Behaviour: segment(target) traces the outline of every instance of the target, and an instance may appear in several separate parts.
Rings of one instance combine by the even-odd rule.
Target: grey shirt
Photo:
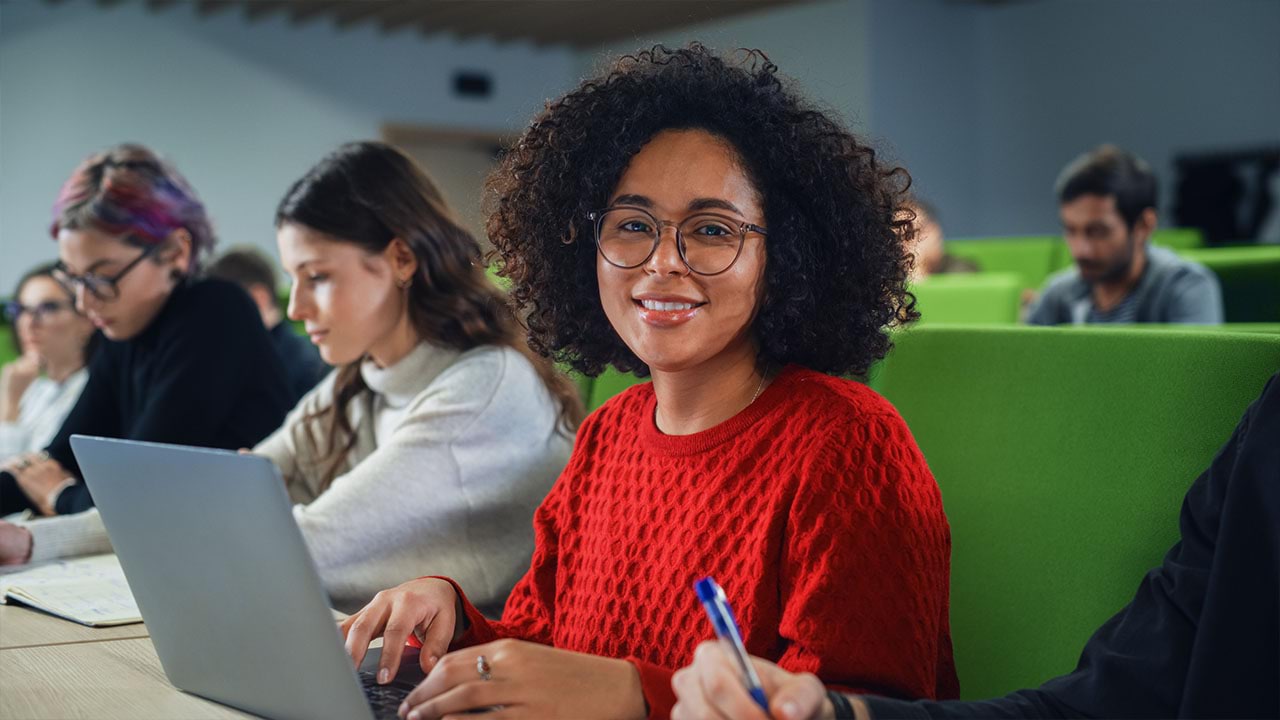
[[[1090,292],[1091,286],[1082,279],[1077,268],[1070,268],[1051,277],[1037,302],[1033,304],[1027,318],[1028,324],[1043,325],[1102,323],[1161,323],[1214,325],[1223,323],[1223,306],[1219,282],[1213,272],[1201,265],[1181,258],[1167,248],[1148,246],[1146,267],[1136,286],[1116,307],[1106,312],[1101,312],[1094,306]]]

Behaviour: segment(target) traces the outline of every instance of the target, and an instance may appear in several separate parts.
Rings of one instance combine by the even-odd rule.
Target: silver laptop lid
[[[300,529],[296,526],[278,469],[266,458],[229,452],[76,435],[70,442],[169,680],[179,689],[270,718],[372,718]]]

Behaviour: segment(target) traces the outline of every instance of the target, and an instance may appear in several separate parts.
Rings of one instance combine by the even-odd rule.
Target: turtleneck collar
[[[410,402],[442,372],[453,363],[461,353],[456,350],[441,347],[422,341],[410,353],[390,367],[380,368],[369,358],[364,359],[360,366],[361,375],[366,385],[374,392],[382,396],[387,406],[394,408],[406,406]]]

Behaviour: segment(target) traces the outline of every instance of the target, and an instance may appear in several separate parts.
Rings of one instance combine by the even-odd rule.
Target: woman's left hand
[[[485,718],[559,717],[644,718],[647,713],[638,672],[630,662],[563,650],[525,641],[505,639],[452,652],[442,657],[425,680],[410,694],[400,709],[400,717],[412,720],[430,720],[477,709],[495,708]]]
[[[44,516],[57,514],[52,505],[51,493],[69,478],[69,473],[56,461],[43,455],[31,460],[24,465],[20,463],[13,471],[19,486]]]

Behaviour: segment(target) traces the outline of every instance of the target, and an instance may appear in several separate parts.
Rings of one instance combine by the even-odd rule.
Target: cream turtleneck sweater
[[[335,372],[300,401],[283,426],[254,449],[278,465],[295,506],[294,513],[335,608],[349,612],[359,609],[378,591],[424,575],[459,577],[480,590],[483,611],[498,615],[512,586],[528,567],[533,547],[532,515],[563,468],[571,451],[572,438],[556,431],[558,408],[530,363],[516,350],[486,346],[463,353],[421,343],[403,359],[387,369],[365,360],[359,371],[370,391],[354,399],[346,410],[357,439],[332,483],[324,487],[327,427],[320,434],[302,424],[302,417],[332,402]],[[309,442],[304,434],[310,430],[318,442]]]
[[[294,514],[335,608],[349,613],[359,609],[379,591],[425,575],[445,575],[461,582],[478,608],[496,618],[511,588],[529,567],[533,546],[532,515],[568,460],[573,438],[557,430],[558,408],[530,363],[516,350],[486,346],[462,353],[422,343],[395,365],[383,369],[366,360],[360,372],[369,390],[354,399],[347,410],[357,440],[330,486],[323,487],[325,432],[317,433],[321,452],[305,439],[303,417],[332,403],[335,371],[302,399],[280,428],[253,450],[278,465],[294,505]],[[81,514],[33,521],[33,561],[111,550],[96,509]]]

